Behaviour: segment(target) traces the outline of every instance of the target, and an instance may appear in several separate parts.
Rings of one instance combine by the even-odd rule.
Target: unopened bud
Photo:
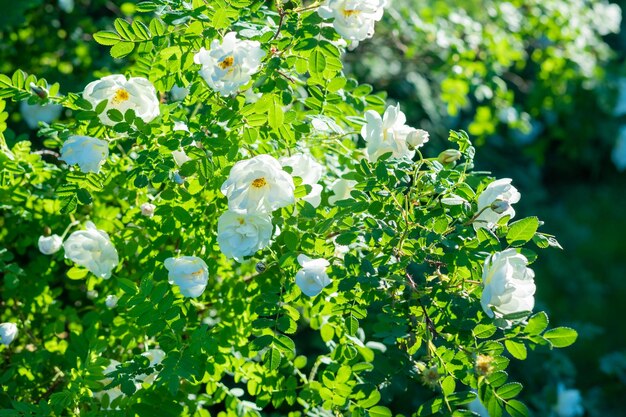
[[[453,149],[447,149],[439,154],[438,159],[439,162],[443,164],[448,164],[454,162],[458,160],[462,157],[462,153],[460,151]]]
[[[47,89],[44,88],[36,85],[35,83],[31,82],[30,84],[30,88],[32,92],[42,99],[46,99],[48,97],[48,93]]]
[[[498,214],[502,214],[504,213],[511,208],[511,207],[510,203],[504,200],[495,200],[491,205],[490,207],[494,212]]]
[[[258,274],[265,272],[266,268],[267,268],[265,263],[261,262],[258,262],[255,267],[256,270]]]
[[[106,299],[105,300],[105,305],[110,309],[115,308],[117,304],[118,300],[118,297],[114,295],[107,295]]]

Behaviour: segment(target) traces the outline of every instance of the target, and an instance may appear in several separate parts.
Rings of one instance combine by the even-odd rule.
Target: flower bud
[[[30,88],[32,92],[42,99],[46,99],[48,97],[48,93],[47,89],[44,88],[39,86],[32,82],[30,84]]]
[[[460,151],[453,149],[447,149],[439,154],[438,159],[439,162],[443,164],[447,164],[452,163],[458,160],[462,157],[462,153]]]
[[[8,345],[14,340],[18,333],[17,326],[13,323],[8,322],[0,324],[0,344]]]
[[[86,297],[91,300],[95,299],[97,298],[99,294],[98,291],[94,290],[88,290],[86,293]]]
[[[63,240],[57,235],[55,234],[50,236],[40,236],[38,241],[38,245],[39,249],[42,253],[46,255],[50,255],[55,253],[59,251],[62,246]]]
[[[151,217],[154,215],[154,211],[156,207],[156,206],[150,203],[146,202],[147,203],[144,203],[140,206],[141,214],[146,217]]]
[[[262,262],[258,262],[255,267],[256,271],[260,274],[266,271],[266,264]]]
[[[114,295],[107,295],[106,299],[105,300],[105,305],[110,309],[112,309],[116,307],[118,301],[118,297]]]
[[[511,206],[509,202],[504,200],[495,200],[491,205],[490,207],[494,212],[498,214],[502,214],[504,213],[511,208]]]

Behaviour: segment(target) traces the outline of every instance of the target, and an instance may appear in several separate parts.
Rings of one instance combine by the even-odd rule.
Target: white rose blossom
[[[162,362],[166,355],[164,351],[160,349],[151,349],[141,354],[141,355],[145,357],[150,361],[149,366],[153,368],[158,365]],[[156,371],[148,375],[143,374],[136,376],[136,380],[143,383],[152,384],[157,377],[160,372]]]
[[[257,72],[265,53],[261,48],[259,41],[239,40],[235,32],[229,32],[224,37],[222,42],[216,39],[212,41],[209,49],[202,48],[194,57],[194,62],[202,66],[200,74],[210,87],[224,96],[228,96],[251,80],[251,76]]]
[[[556,413],[558,417],[581,417],[584,413],[584,409],[582,405],[582,398],[579,390],[575,389],[566,389],[562,383],[559,383],[557,389],[557,403],[554,407]]]
[[[112,309],[116,307],[117,306],[118,298],[117,296],[113,295],[107,295],[107,296],[105,299],[105,306],[106,304],[107,308]]]
[[[311,191],[305,196],[301,198],[303,200],[309,203],[314,207],[318,207],[321,202],[321,193],[323,189],[322,185],[318,184],[324,172],[323,166],[316,161],[313,157],[307,154],[300,153],[287,157],[282,157],[279,161],[283,167],[288,166],[292,168],[292,172],[291,175],[302,178],[302,183],[311,186]]]
[[[239,262],[242,262],[244,257],[251,255],[264,248],[269,244],[272,237],[273,227],[271,216],[263,213],[252,213],[248,214],[231,211],[227,211],[221,215],[218,221],[218,231],[217,240],[221,251],[226,257],[234,259]]]
[[[77,164],[81,171],[98,173],[105,162],[109,154],[108,143],[107,141],[87,136],[78,136],[74,135],[69,137],[64,143],[61,149],[61,155],[60,159],[64,161],[69,165]]]
[[[141,77],[132,77],[128,79],[123,75],[116,74],[103,77],[88,84],[83,91],[83,98],[90,102],[94,108],[102,101],[106,100],[107,104],[103,112],[99,114],[100,121],[106,125],[112,126],[117,124],[109,118],[107,114],[108,110],[115,109],[124,114],[127,110],[132,109],[135,111],[135,115],[140,118],[146,123],[150,122],[160,115],[159,105],[159,101],[156,90],[148,79]]]
[[[492,318],[522,312],[531,311],[534,307],[534,296],[536,288],[534,281],[534,271],[527,267],[528,261],[524,255],[520,254],[514,249],[509,249],[490,255],[485,261],[482,277],[483,283],[483,291],[481,299],[481,306],[488,316]]]
[[[351,198],[350,192],[354,189],[356,185],[356,181],[340,178],[333,183],[330,187],[330,189],[335,195],[330,196],[328,200],[330,205],[335,205],[337,201],[345,200],[346,199]]]
[[[153,217],[156,206],[153,204],[148,202],[144,202],[140,207],[141,213],[142,216],[149,217]]]
[[[16,337],[18,333],[17,326],[13,323],[8,322],[0,324],[0,344],[8,346]]]
[[[322,258],[318,259],[312,259],[305,255],[303,253],[297,257],[298,263],[303,267],[296,273],[295,282],[303,293],[308,296],[313,297],[317,295],[327,286],[331,284],[331,281],[326,272],[326,268],[330,265],[328,261]]]
[[[104,279],[109,279],[113,270],[118,265],[119,261],[118,253],[111,242],[107,233],[101,230],[97,229],[93,222],[89,221],[85,223],[85,230],[74,231],[66,240],[63,244],[65,252],[65,257],[77,264],[86,268],[95,275]]]
[[[209,276],[208,268],[205,262],[200,258],[193,256],[182,256],[175,258],[167,258],[164,262],[165,267],[168,271],[168,279],[170,284],[174,284],[178,286],[182,295],[186,297],[190,297],[195,298],[200,296],[204,291],[207,285]]]
[[[387,4],[387,0],[327,0],[318,8],[318,14],[325,19],[333,19],[333,26],[339,35],[345,39],[355,42],[361,41],[372,37],[374,33],[374,27],[376,22],[380,21],[384,13],[384,8]]]
[[[515,210],[511,205],[520,201],[521,195],[515,187],[511,185],[512,180],[508,178],[504,178],[492,182],[486,187],[478,197],[477,202],[479,215],[476,218],[473,223],[475,230],[482,228],[493,229],[497,224],[499,220],[505,216],[515,217]]]
[[[185,87],[177,86],[179,85],[175,85],[171,88],[170,93],[170,99],[173,101],[182,101],[187,97],[189,93],[189,89]]]
[[[50,103],[44,105],[36,104],[30,104],[26,101],[22,101],[20,104],[20,112],[27,125],[32,129],[36,129],[39,122],[50,123],[59,118],[62,112],[63,108],[61,105]]]
[[[191,159],[182,148],[180,150],[172,151],[172,156],[177,166],[181,167],[184,163],[190,161]]]
[[[41,252],[46,255],[50,255],[55,253],[59,251],[62,246],[63,242],[61,237],[55,234],[46,237],[41,235],[38,240],[38,247]]]
[[[366,124],[362,128],[361,135],[367,143],[367,149],[368,159],[372,162],[376,162],[384,153],[391,153],[393,157],[411,159],[415,154],[414,149],[423,145],[428,139],[428,135],[425,131],[413,128],[406,125],[406,117],[398,105],[396,106],[389,106],[386,110],[382,118],[377,112],[370,110],[365,113]]]
[[[260,212],[269,213],[277,209],[293,204],[295,200],[294,194],[295,186],[292,177],[283,170],[279,162],[272,156],[265,154],[237,162],[232,168],[228,178],[221,186],[221,191],[228,199],[229,209],[233,211],[244,211],[250,213]]]

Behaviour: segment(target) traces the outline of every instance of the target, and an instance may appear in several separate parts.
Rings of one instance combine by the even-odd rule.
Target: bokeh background
[[[547,311],[554,325],[567,325],[579,330],[579,342],[564,351],[536,351],[512,369],[526,387],[523,395],[538,416],[570,417],[555,407],[558,385],[580,391],[586,416],[626,416],[626,173],[626,31],[620,13],[626,2],[611,3],[601,0],[392,0],[373,37],[345,56],[349,73],[360,81],[370,83],[392,103],[399,102],[411,125],[430,131],[431,140],[423,152],[431,157],[447,147],[445,139],[450,128],[468,130],[479,149],[477,167],[500,177],[511,177],[524,198],[516,207],[519,217],[537,215],[545,222],[542,231],[556,235],[565,250],[547,250],[536,263],[537,309]],[[10,74],[18,68],[61,84],[61,92],[81,92],[85,84],[105,73],[123,71],[128,62],[112,60],[106,47],[96,45],[90,34],[110,28],[115,17],[134,15],[136,1],[82,0],[0,0],[0,73]],[[27,138],[38,144],[36,121],[68,117],[58,108],[27,108],[25,104],[9,103],[9,129],[6,133],[8,144]]]

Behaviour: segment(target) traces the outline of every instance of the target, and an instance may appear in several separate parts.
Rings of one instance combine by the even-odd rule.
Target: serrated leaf
[[[529,417],[529,411],[525,404],[517,400],[510,400],[506,405],[506,410],[510,415],[512,417]]]
[[[347,330],[349,335],[354,336],[357,332],[359,327],[359,323],[357,319],[353,316],[351,315],[347,317],[345,321]]]
[[[313,74],[318,74],[323,72],[326,67],[326,59],[321,49],[317,48],[312,51],[309,57],[309,71]]]
[[[66,196],[61,198],[61,204],[60,213],[63,214],[67,214],[75,212],[78,204],[78,199],[76,194],[72,194],[68,196]]]
[[[280,365],[281,359],[280,351],[276,348],[272,347],[265,353],[264,358],[264,362],[270,371],[277,369]]]
[[[562,348],[569,346],[575,342],[578,336],[577,332],[573,329],[566,327],[560,327],[549,330],[544,333],[543,337],[551,343],[553,347]]]
[[[537,335],[544,331],[547,327],[549,323],[548,317],[546,313],[542,311],[534,315],[528,319],[528,323],[524,328],[524,332],[533,335]]]
[[[114,22],[114,26],[117,32],[121,38],[130,41],[132,41],[135,37],[131,28],[131,25],[126,21],[120,18],[116,18]]]
[[[80,267],[74,266],[67,271],[67,275],[69,279],[74,280],[81,280],[86,278],[89,272],[88,270]]]
[[[390,409],[384,406],[375,406],[371,408],[368,411],[370,417],[391,417],[392,413]]]
[[[139,38],[143,40],[147,40],[151,39],[152,36],[149,29],[143,22],[136,20],[132,22],[132,28],[135,35]]]
[[[527,350],[524,344],[522,343],[510,340],[505,340],[505,346],[511,355],[515,358],[519,360],[525,360],[527,356]]]
[[[539,226],[539,221],[537,217],[529,217],[524,219],[511,223],[506,237],[508,243],[513,246],[520,246],[532,239],[536,232]]]
[[[491,337],[496,332],[497,328],[492,324],[479,324],[473,329],[473,333],[475,337],[481,339],[485,339]]]
[[[116,44],[122,41],[122,38],[116,32],[110,31],[100,31],[93,35],[95,41],[101,45],[107,46],[111,46]]]
[[[133,50],[136,45],[132,42],[127,42],[123,41],[123,42],[118,43],[111,48],[110,53],[113,58],[122,58],[130,54]]]
[[[516,382],[512,382],[501,386],[501,387],[496,390],[497,395],[501,398],[507,400],[515,397],[521,392],[523,388],[522,384]]]

